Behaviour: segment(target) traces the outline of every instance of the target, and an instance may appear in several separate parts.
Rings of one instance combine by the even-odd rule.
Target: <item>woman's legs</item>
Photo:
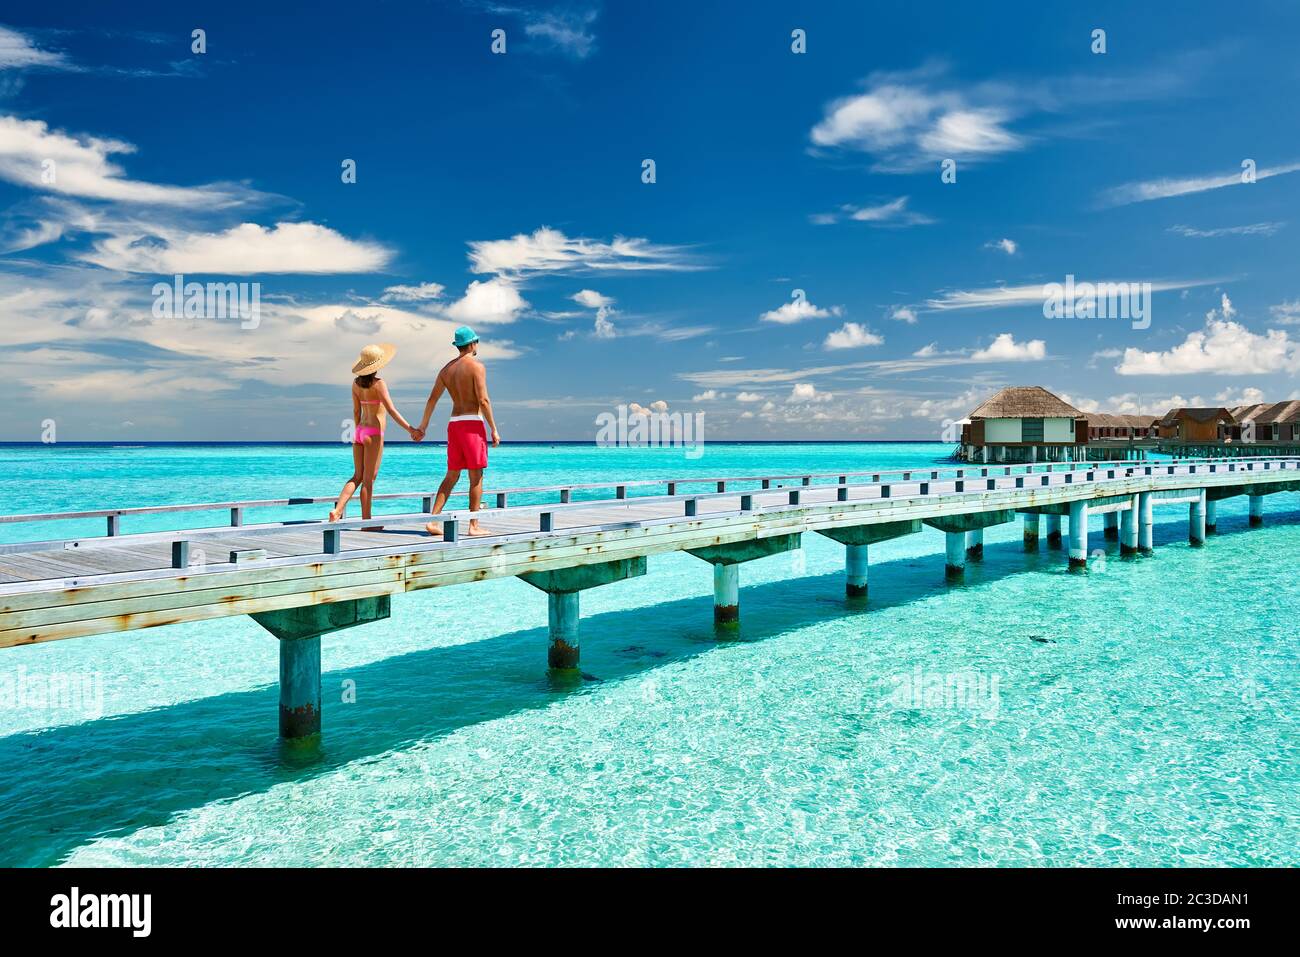
[[[371,510],[374,485],[383,455],[383,440],[381,436],[368,436],[364,443],[362,479],[361,489],[362,519],[371,519]]]
[[[345,484],[333,510],[329,513],[329,522],[338,521],[345,515],[346,507],[357,488],[361,484],[363,473],[363,445],[353,443],[352,447],[354,462],[354,468],[352,476]]]

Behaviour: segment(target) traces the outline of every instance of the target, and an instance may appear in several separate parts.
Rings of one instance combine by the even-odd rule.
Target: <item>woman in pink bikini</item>
[[[355,427],[352,445],[354,464],[353,476],[346,482],[334,507],[329,514],[329,522],[340,521],[345,515],[347,505],[359,485],[362,507],[362,518],[370,519],[374,483],[382,461],[385,411],[415,439],[424,437],[422,432],[411,427],[394,406],[385,383],[376,373],[393,358],[397,347],[390,344],[372,344],[364,347],[352,369],[355,378],[351,389]]]

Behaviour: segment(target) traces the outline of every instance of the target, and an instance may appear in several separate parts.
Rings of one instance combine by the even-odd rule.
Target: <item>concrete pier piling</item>
[[[281,738],[290,745],[309,747],[319,743],[321,732],[321,635],[362,624],[389,618],[391,609],[391,595],[386,595],[256,613],[250,616],[279,640],[280,663],[279,728]]]
[[[1139,496],[1133,495],[1129,507],[1120,513],[1120,556],[1135,556],[1138,552],[1138,538]]]
[[[578,668],[580,649],[579,622],[580,618],[580,592],[553,592],[548,594],[548,668],[559,671],[572,671]]]
[[[873,544],[920,532],[920,520],[904,520],[877,524],[830,528],[819,530],[820,534],[846,546],[845,566],[846,570],[846,597],[850,599],[866,599],[868,592],[868,547]]]
[[[1262,495],[1248,495],[1249,503],[1249,527],[1259,527],[1263,525],[1264,503],[1264,499]]]
[[[1046,537],[1049,548],[1060,548],[1062,544],[1061,516],[1052,514],[1046,515]]]
[[[574,674],[578,672],[580,644],[579,628],[580,616],[580,592],[594,587],[644,575],[647,567],[646,558],[642,556],[606,562],[586,564],[546,571],[522,573],[518,577],[548,594],[548,667],[557,674]]]
[[[1069,560],[1069,566],[1071,570],[1081,570],[1086,569],[1088,560],[1088,534],[1089,506],[1086,501],[1074,501],[1069,504],[1069,533],[1070,537]]]
[[[981,561],[983,557],[983,538],[984,534],[983,529],[977,529],[967,532],[967,559],[973,561]]]
[[[1141,554],[1151,554],[1153,550],[1153,500],[1150,492],[1138,493],[1138,514],[1137,518],[1138,532],[1138,546]]]
[[[1026,513],[1022,515],[1023,533],[1023,542],[1025,550],[1036,550],[1039,544],[1040,528],[1040,515],[1036,513]]]
[[[1217,500],[1208,500],[1206,506],[1206,531],[1207,535],[1216,534],[1217,530]]]
[[[1201,546],[1205,543],[1207,521],[1206,520],[1207,493],[1205,489],[1199,489],[1198,499],[1189,505],[1189,543],[1193,546]]]
[[[1108,512],[1103,514],[1103,535],[1105,540],[1118,540],[1120,536],[1119,529],[1119,513],[1115,512]]]
[[[864,544],[857,545],[851,544],[846,546],[846,597],[853,599],[865,599],[868,595],[868,545]]]
[[[964,577],[964,572],[966,560],[966,532],[945,532],[946,558],[945,574],[951,580],[958,580]]]
[[[286,742],[308,745],[319,741],[321,730],[321,652],[319,636],[280,640],[279,689],[279,734]]]
[[[713,564],[714,592],[714,622],[718,625],[733,625],[739,622],[739,580],[740,564]]]
[[[801,533],[795,533],[686,550],[690,554],[714,565],[714,617],[715,625],[731,628],[739,625],[739,566],[746,562],[798,549],[801,545]]]

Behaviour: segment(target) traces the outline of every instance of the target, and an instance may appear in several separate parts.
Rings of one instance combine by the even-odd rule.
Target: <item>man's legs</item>
[[[433,509],[434,514],[440,514],[444,506],[459,480],[462,470],[449,468],[436,494]],[[425,528],[428,533],[435,536],[442,536],[442,526],[436,522],[429,522]]]
[[[483,469],[469,469],[469,507],[472,512],[480,510],[483,491]],[[467,533],[472,535],[489,534],[480,527],[477,519],[471,519],[469,525]]]

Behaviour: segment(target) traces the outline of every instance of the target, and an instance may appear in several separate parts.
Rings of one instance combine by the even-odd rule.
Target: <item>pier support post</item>
[[[580,591],[568,592],[548,592],[548,668],[560,671],[572,671],[578,668],[580,649],[579,629],[580,611]]]
[[[1206,515],[1207,491],[1203,487],[1199,492],[1198,500],[1191,503],[1189,507],[1189,541],[1192,546],[1198,547],[1204,544],[1206,533]]]
[[[1248,495],[1249,503],[1249,527],[1259,527],[1263,525],[1263,512],[1264,500],[1262,495]]]
[[[1038,549],[1040,530],[1040,515],[1036,513],[1026,513],[1022,515],[1023,531],[1023,542],[1025,550],[1029,551]]]
[[[865,599],[868,595],[868,544],[851,544],[846,546],[846,597]]]
[[[1104,539],[1109,540],[1119,540],[1119,514],[1115,512],[1109,512],[1103,514],[1103,531]]]
[[[1016,512],[1009,509],[998,510],[924,519],[924,523],[943,532],[946,536],[946,574],[949,579],[959,579],[963,576],[967,557],[977,561],[982,555],[983,529],[1014,521]]]
[[[946,561],[945,572],[947,577],[951,580],[961,579],[964,575],[966,556],[966,532],[946,532]]]
[[[714,590],[714,622],[718,625],[735,625],[739,619],[739,580],[740,564],[713,564]]]
[[[319,636],[280,640],[279,688],[279,733],[284,740],[297,744],[308,744],[319,740],[321,729],[321,657]]]
[[[548,624],[549,628],[548,665],[552,672],[574,674],[578,672],[579,648],[580,592],[593,587],[644,575],[646,571],[646,557],[638,557],[574,566],[547,571],[523,573],[517,577],[548,594]]]
[[[1089,506],[1086,501],[1074,501],[1070,503],[1069,524],[1070,545],[1069,552],[1069,566],[1071,570],[1081,570],[1086,569],[1088,556],[1088,532]]]
[[[384,595],[256,613],[249,616],[279,640],[280,662],[279,728],[281,738],[290,745],[309,747],[319,743],[321,731],[321,664],[320,635],[390,617],[391,595]]]
[[[1150,555],[1153,551],[1153,500],[1150,492],[1143,492],[1138,494],[1138,544],[1140,553]]]
[[[1130,507],[1120,513],[1120,556],[1132,556],[1138,553],[1138,516],[1139,510],[1138,495],[1133,495],[1131,500]]]
[[[730,628],[739,625],[739,565],[746,562],[797,549],[801,546],[801,533],[758,539],[752,539],[688,550],[689,554],[713,564],[715,601],[714,614],[715,625]]]
[[[846,546],[845,568],[846,572],[845,592],[848,599],[866,599],[868,595],[868,549],[870,545],[919,532],[921,527],[920,520],[905,520],[865,525],[827,528],[818,530],[820,534]]]
[[[1217,500],[1208,500],[1206,506],[1206,531],[1207,535],[1217,533]]]
[[[1046,537],[1049,548],[1060,548],[1062,544],[1061,520],[1061,516],[1052,514],[1046,515]]]

